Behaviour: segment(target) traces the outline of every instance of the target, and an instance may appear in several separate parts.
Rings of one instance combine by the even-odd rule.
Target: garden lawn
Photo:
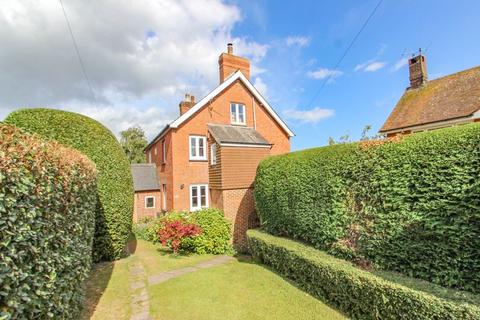
[[[150,314],[152,319],[176,320],[229,319],[233,320],[250,319],[293,319],[297,320],[308,319],[346,319],[340,313],[302,291],[270,270],[247,259],[243,258],[229,261],[222,265],[196,271],[147,287],[149,296]],[[95,267],[87,285],[87,301],[83,319],[129,319],[131,315],[130,289],[128,268],[130,264],[141,262],[144,267],[148,277],[163,272],[188,267],[213,258],[214,256],[193,255],[175,257],[159,245],[155,245],[139,240],[136,244],[135,253],[129,257],[109,264],[102,264]]]

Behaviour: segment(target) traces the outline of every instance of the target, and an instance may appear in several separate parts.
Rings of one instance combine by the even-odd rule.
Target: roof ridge
[[[456,76],[461,73],[467,72],[477,68],[480,69],[480,65],[472,67],[463,70],[457,71],[453,73],[446,75],[430,80],[427,81],[426,84],[439,80],[441,80],[450,77]]]

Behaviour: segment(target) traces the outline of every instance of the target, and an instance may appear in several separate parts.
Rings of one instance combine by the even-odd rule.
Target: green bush
[[[82,284],[90,271],[96,201],[96,173],[95,166],[88,158],[77,151],[64,147],[57,143],[42,141],[39,137],[25,134],[13,126],[0,124],[0,319],[78,319],[80,309],[83,303],[84,289]]]
[[[132,229],[137,239],[148,241],[154,243],[159,243],[158,231],[161,227],[163,223],[162,218],[154,218],[149,217],[142,219],[137,223],[134,224]]]
[[[456,303],[388,281],[355,267],[349,262],[335,258],[321,251],[295,241],[277,237],[255,230],[248,230],[247,235],[250,249],[254,257],[272,267],[281,274],[293,280],[302,288],[314,296],[330,303],[353,319],[403,319],[407,320],[454,319],[474,320],[480,318],[480,307],[464,303]]]
[[[166,221],[171,222],[179,220],[185,223],[192,223],[199,226],[202,230],[200,235],[183,239],[180,247],[182,251],[200,254],[228,254],[233,252],[231,241],[231,227],[230,223],[224,216],[223,211],[212,208],[210,209],[203,209],[192,213],[186,212],[171,212],[159,218],[148,218],[138,222],[133,228],[135,234],[137,238],[154,243],[159,243],[158,232]]]
[[[268,158],[259,165],[255,185],[255,200],[262,227],[272,234],[287,236],[303,240],[338,257],[350,259],[361,265],[396,271],[409,276],[423,279],[442,285],[476,292],[480,291],[480,168],[480,124],[471,124],[457,127],[410,135],[399,139],[329,146]]]
[[[122,255],[131,230],[133,207],[133,185],[129,162],[117,140],[108,129],[93,119],[77,114],[58,110],[42,109],[26,109],[12,112],[5,121],[32,133],[36,133],[46,138],[56,140],[65,145],[72,146],[86,155],[95,163],[98,171],[98,207],[96,213],[96,225],[93,256],[95,261],[116,259]]]
[[[223,212],[217,209],[205,209],[191,213],[191,218],[189,221],[199,226],[202,230],[201,234],[197,236],[188,238],[182,241],[181,249],[199,254],[224,254],[233,252],[231,244],[231,226],[229,221],[224,216]]]

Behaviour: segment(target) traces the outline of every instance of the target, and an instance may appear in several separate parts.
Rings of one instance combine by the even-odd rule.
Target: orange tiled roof
[[[430,123],[465,117],[469,116],[480,109],[480,66],[479,66],[427,82],[420,88],[407,90],[403,95],[393,110],[380,130],[382,132]]]

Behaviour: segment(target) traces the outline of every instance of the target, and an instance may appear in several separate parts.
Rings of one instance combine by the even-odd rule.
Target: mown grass
[[[128,265],[132,260],[128,258],[117,261],[96,264],[92,269],[90,277],[86,283],[87,297],[82,316],[83,320],[90,319],[106,320],[123,319],[129,319],[131,311],[130,308],[130,297],[128,277]]]
[[[247,259],[234,259],[234,260],[223,265],[201,270],[175,278],[148,288],[150,303],[150,312],[152,319],[182,320],[223,319],[235,320],[252,319],[293,319],[297,320],[320,319],[346,319],[343,315],[322,302],[305,293],[272,271]],[[148,277],[163,272],[195,265],[202,261],[208,260],[214,257],[206,255],[173,256],[166,248],[140,240],[136,244],[135,253],[129,257],[115,262],[96,265],[87,284],[87,299],[82,319],[129,319],[131,315],[130,287],[128,265],[139,261],[144,265]]]
[[[320,301],[302,291],[268,269],[256,264],[237,260],[235,260],[224,265],[203,270],[177,278],[150,288],[152,303],[150,309],[154,319],[178,320],[183,319],[209,320],[222,319],[236,320],[251,319],[276,319],[280,320],[295,319],[300,320],[305,319],[346,319],[343,315]]]

